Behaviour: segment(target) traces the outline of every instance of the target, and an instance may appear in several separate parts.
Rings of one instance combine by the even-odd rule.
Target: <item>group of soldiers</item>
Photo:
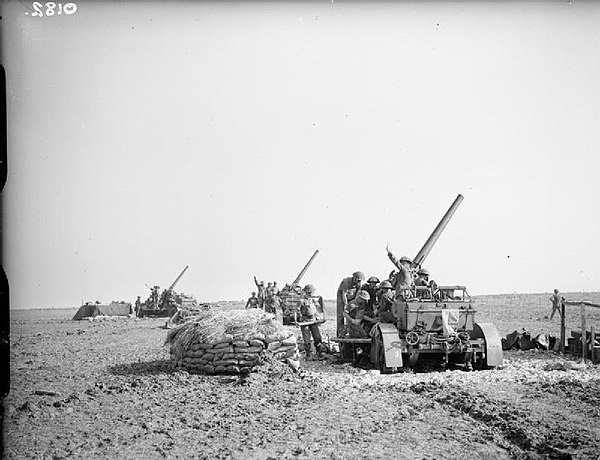
[[[287,291],[292,292],[300,296],[300,300],[296,318],[297,323],[300,325],[306,355],[308,359],[312,359],[312,354],[311,337],[316,353],[316,359],[324,359],[324,354],[325,348],[322,341],[322,337],[318,326],[323,318],[323,301],[321,297],[315,296],[316,289],[314,285],[308,284],[303,288],[298,284],[290,285],[286,284],[280,291],[276,281],[268,282],[266,287],[263,280],[259,282],[255,276],[254,281],[257,287],[257,291],[252,292],[251,296],[247,301],[245,308],[255,308],[262,309],[266,312],[276,314],[280,305],[280,295]]]
[[[396,318],[392,306],[396,300],[405,300],[413,298],[426,299],[433,299],[439,295],[436,282],[429,278],[430,274],[427,269],[413,266],[412,261],[407,257],[396,258],[390,250],[386,248],[388,257],[396,268],[389,275],[388,279],[381,281],[377,277],[373,276],[367,279],[362,271],[356,271],[353,275],[342,280],[337,291],[337,337],[343,337],[347,335],[354,338],[368,338],[373,325],[378,322],[394,322]]]
[[[258,293],[255,291],[252,292],[250,297],[247,301],[245,308],[258,308],[274,314],[279,307],[280,301],[279,295],[280,291],[276,281],[268,282],[266,287],[264,281],[259,282],[254,275],[254,280]]]

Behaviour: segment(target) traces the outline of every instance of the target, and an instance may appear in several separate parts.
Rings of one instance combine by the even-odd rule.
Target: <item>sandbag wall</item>
[[[279,331],[273,334],[267,335],[258,333],[250,337],[246,334],[231,335],[226,333],[217,341],[205,344],[200,341],[192,341],[186,345],[185,350],[177,349],[172,344],[170,349],[171,359],[176,370],[185,370],[190,372],[212,374],[243,374],[251,372],[253,368],[267,362],[271,357],[285,362],[288,359],[299,359],[299,355],[296,337],[292,331]]]

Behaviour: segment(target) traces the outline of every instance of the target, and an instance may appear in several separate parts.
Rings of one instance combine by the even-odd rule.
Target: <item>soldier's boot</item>
[[[317,359],[320,360],[325,360],[326,358],[326,356],[324,354],[324,348],[322,344],[320,343],[316,346],[317,354]]]
[[[306,360],[312,360],[312,350],[310,344],[307,346],[305,345]]]

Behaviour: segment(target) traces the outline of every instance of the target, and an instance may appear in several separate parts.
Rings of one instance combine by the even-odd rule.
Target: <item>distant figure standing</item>
[[[264,309],[264,303],[266,295],[265,290],[264,281],[260,281],[259,283],[255,275],[254,277],[254,281],[256,286],[257,286],[258,292],[259,308]]]
[[[558,311],[560,315],[560,310],[562,305],[565,300],[565,298],[560,295],[559,296],[559,291],[558,289],[554,289],[554,293],[549,299],[552,303],[552,312],[550,318],[551,319],[553,319],[554,314]]]
[[[256,292],[252,292],[250,298],[248,298],[245,308],[245,309],[252,308],[259,308],[259,300],[256,296]]]
[[[135,302],[135,313],[136,317],[139,317],[141,306],[141,296],[137,296],[137,298]]]

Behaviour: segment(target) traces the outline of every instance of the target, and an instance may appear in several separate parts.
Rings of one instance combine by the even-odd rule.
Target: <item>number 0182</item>
[[[51,16],[64,14],[67,15],[71,15],[75,13],[77,9],[77,5],[74,3],[64,3],[66,4],[51,2],[42,3],[40,2],[34,2],[32,6],[34,11],[30,16],[36,17]]]

